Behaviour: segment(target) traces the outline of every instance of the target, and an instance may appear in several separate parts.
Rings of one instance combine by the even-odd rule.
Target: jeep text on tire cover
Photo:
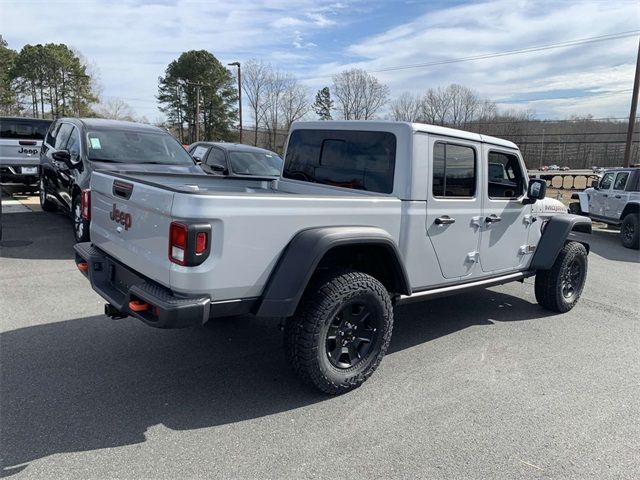
[[[591,233],[590,219],[568,214],[565,205],[545,197],[546,183],[528,178],[518,146],[502,139],[430,125],[372,121],[295,122],[290,132],[281,179],[233,179],[159,173],[93,173],[91,184],[91,243],[76,244],[76,261],[96,291],[109,302],[104,311],[111,317],[133,316],[156,328],[178,328],[202,324],[213,317],[244,314],[284,319],[286,356],[300,378],[326,393],[338,394],[360,386],[375,370],[386,352],[393,331],[393,305],[534,277],[538,303],[551,310],[564,313],[576,305],[586,282],[588,245],[575,237],[576,232]],[[120,229],[123,221],[137,228]],[[129,196],[116,195],[120,189]]]

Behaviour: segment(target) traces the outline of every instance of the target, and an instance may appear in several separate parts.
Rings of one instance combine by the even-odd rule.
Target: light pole
[[[241,84],[241,63],[236,61],[228,64],[230,66],[237,66],[238,89],[239,105],[239,143],[242,143],[243,126],[242,125],[242,100],[241,89],[242,91]]]

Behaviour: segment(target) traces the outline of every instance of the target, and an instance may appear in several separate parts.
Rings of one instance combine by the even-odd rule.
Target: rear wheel
[[[77,243],[89,241],[89,222],[82,218],[82,208],[80,196],[76,195],[74,198],[72,205],[72,216],[75,239]]]
[[[393,322],[393,311],[390,297],[384,286],[374,278],[361,272],[346,271],[337,273],[314,283],[302,299],[296,315],[287,322],[285,329],[285,347],[287,358],[298,375],[307,383],[326,393],[333,394],[345,393],[362,385],[375,371],[385,354],[391,337]]]
[[[49,200],[46,191],[45,183],[43,177],[40,177],[39,182],[39,196],[40,206],[43,211],[48,212],[53,212],[57,211],[57,207],[56,203]]]
[[[624,218],[621,226],[620,233],[621,240],[624,247],[634,249],[640,249],[640,243],[639,214],[637,213],[628,213]]]
[[[587,252],[584,246],[577,242],[569,242],[562,249],[558,255],[551,269],[537,272],[535,280],[535,293],[538,303],[548,309],[556,312],[563,313],[572,309],[578,301],[582,293],[585,284],[587,272]]]

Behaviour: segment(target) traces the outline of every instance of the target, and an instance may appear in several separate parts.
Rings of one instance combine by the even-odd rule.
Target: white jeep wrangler
[[[606,169],[601,179],[592,181],[592,187],[587,189],[582,192],[573,194],[572,199],[580,200],[569,205],[571,213],[587,216],[597,221],[620,228],[620,236],[622,243],[626,248],[640,249],[640,167]]]

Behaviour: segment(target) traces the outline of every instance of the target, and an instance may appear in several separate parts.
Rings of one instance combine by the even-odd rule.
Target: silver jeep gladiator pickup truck
[[[296,122],[290,132],[281,179],[220,178],[178,174],[94,172],[91,183],[91,243],[76,244],[76,264],[107,303],[105,313],[113,318],[133,316],[154,327],[173,328],[200,325],[215,317],[249,313],[285,319],[286,356],[301,379],[333,395],[358,387],[376,370],[388,347],[393,327],[393,305],[534,277],[536,298],[541,305],[558,313],[570,310],[577,303],[586,281],[588,245],[573,235],[591,232],[591,219],[570,214],[560,202],[544,198],[546,185],[542,180],[529,180],[517,145],[504,140],[430,125],[389,122]]]

